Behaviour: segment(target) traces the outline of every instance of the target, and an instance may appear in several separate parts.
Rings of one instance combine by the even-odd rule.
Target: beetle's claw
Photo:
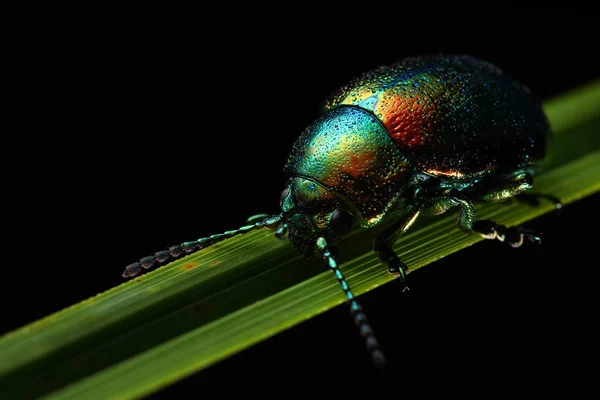
[[[510,245],[511,247],[516,248],[520,247],[523,243],[525,237],[531,242],[537,244],[541,244],[541,233],[519,227],[512,227],[510,228],[505,228],[505,232],[503,233],[506,243]]]
[[[516,232],[512,232],[510,233],[511,237],[506,237],[505,242],[510,246],[514,248],[516,248],[520,247],[523,243],[524,239],[523,240],[523,235],[515,233]]]

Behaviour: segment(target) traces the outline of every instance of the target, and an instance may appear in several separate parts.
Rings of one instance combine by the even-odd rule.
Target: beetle
[[[336,261],[336,249],[342,237],[356,228],[368,228],[391,219],[392,224],[373,240],[373,248],[390,273],[396,275],[404,284],[408,268],[391,247],[410,227],[420,215],[440,215],[453,208],[458,208],[458,225],[461,230],[519,247],[526,239],[537,244],[541,241],[541,234],[519,226],[507,227],[488,220],[476,220],[473,203],[480,201],[502,201],[522,194],[533,185],[533,177],[545,156],[550,133],[550,126],[540,104],[525,86],[515,81],[491,63],[467,55],[429,55],[408,58],[390,66],[384,66],[363,74],[338,90],[326,101],[321,116],[306,128],[294,144],[284,168],[288,180],[280,198],[281,214],[252,216],[246,225],[238,229],[176,245],[139,260],[126,267],[123,277],[131,277],[152,266],[199,250],[230,237],[263,228],[273,229],[277,238],[287,236],[295,247],[307,256],[320,256],[337,278],[350,305],[351,312],[375,364],[384,366],[385,358],[361,307],[355,298]]]

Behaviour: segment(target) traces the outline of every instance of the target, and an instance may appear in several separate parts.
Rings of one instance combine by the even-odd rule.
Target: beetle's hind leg
[[[562,202],[554,196],[546,194],[529,193],[525,192],[533,186],[533,178],[529,172],[523,171],[518,171],[513,174],[500,180],[491,181],[489,187],[478,187],[472,195],[477,199],[485,201],[492,201],[515,200],[524,202],[532,206],[539,206],[542,200],[551,201],[556,209],[562,208]],[[501,225],[489,220],[482,220],[474,221],[474,211],[472,211],[472,205],[465,205],[466,200],[461,193],[455,199],[461,202],[461,215],[473,214],[473,216],[468,218],[459,217],[459,227],[464,230],[470,232],[477,232],[487,239],[497,239],[508,244],[512,247],[520,247],[523,243],[525,238],[534,243],[541,243],[541,233],[526,229],[520,226],[508,227]]]
[[[519,247],[523,244],[525,238],[534,243],[541,243],[541,233],[530,230],[519,226],[507,227],[490,220],[475,220],[475,213],[473,203],[461,193],[457,190],[453,190],[446,196],[458,204],[460,208],[458,219],[458,225],[463,231],[479,233],[484,239],[496,239],[509,245],[514,248]]]
[[[542,200],[551,202],[557,210],[562,208],[562,202],[556,197],[551,195],[539,193],[529,193],[525,191],[529,189],[533,186],[533,178],[529,172],[518,171],[511,176],[502,178],[500,181],[496,180],[490,182],[490,187],[477,187],[475,197],[484,201],[506,201],[515,200],[523,202],[531,206],[539,206]]]

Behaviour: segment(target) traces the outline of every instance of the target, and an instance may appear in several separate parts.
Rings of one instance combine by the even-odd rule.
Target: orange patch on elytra
[[[220,261],[216,260],[214,262],[213,260],[210,264],[209,262],[209,266],[215,266],[221,263]]]
[[[424,131],[427,131],[429,127],[428,122],[435,110],[433,104],[425,101],[420,96],[416,95],[412,98],[403,96],[399,96],[381,103],[378,111],[381,115],[381,120],[396,143],[411,148],[419,147],[425,144],[425,138]]]

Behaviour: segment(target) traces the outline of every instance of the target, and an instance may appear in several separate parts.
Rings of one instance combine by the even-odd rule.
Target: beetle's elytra
[[[506,227],[487,220],[476,220],[473,202],[506,200],[531,188],[538,162],[545,156],[550,128],[541,106],[523,85],[514,81],[493,65],[471,57],[437,55],[406,59],[390,67],[382,67],[364,74],[337,91],[326,103],[322,115],[303,132],[294,144],[284,170],[289,179],[280,199],[281,213],[277,215],[261,215],[249,219],[248,224],[238,229],[174,246],[129,265],[123,275],[130,277],[151,266],[201,249],[227,238],[261,228],[272,228],[279,239],[287,235],[292,244],[308,256],[320,255],[336,276],[349,302],[353,315],[376,365],[384,365],[384,357],[365,316],[338,267],[335,257],[335,248],[340,239],[354,228],[366,228],[391,217],[395,222],[374,240],[374,250],[390,272],[404,281],[408,268],[392,249],[393,245],[420,215],[439,215],[454,207],[458,208],[458,225],[463,231],[502,241],[516,248],[526,239],[539,243],[540,234],[518,227]]]

